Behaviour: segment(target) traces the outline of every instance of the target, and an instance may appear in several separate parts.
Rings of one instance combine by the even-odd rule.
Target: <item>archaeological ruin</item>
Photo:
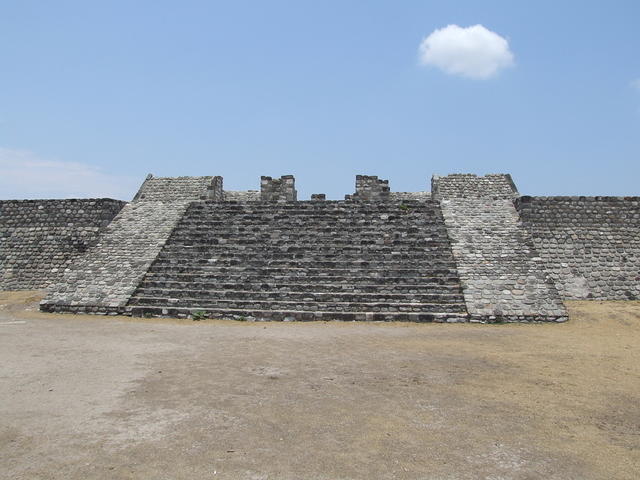
[[[220,176],[160,178],[149,175],[131,202],[108,199],[30,200],[0,200],[0,290],[48,289],[40,310],[115,315],[227,318],[245,320],[342,320],[467,322],[566,321],[565,299],[632,300],[640,298],[640,197],[521,197],[509,174],[454,174],[431,179],[431,192],[392,192],[388,181],[372,176],[357,175],[355,192],[336,202],[319,193],[306,200],[298,200],[294,176],[261,177],[260,190],[226,191]]]

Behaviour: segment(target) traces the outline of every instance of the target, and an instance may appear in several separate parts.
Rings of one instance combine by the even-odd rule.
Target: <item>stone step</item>
[[[198,202],[191,205],[129,302],[132,312],[155,315],[187,315],[193,309],[205,310],[212,315],[257,315],[261,318],[284,319],[288,317],[303,319],[339,318],[346,319],[405,319],[466,319],[466,310],[449,241],[438,203],[414,204],[404,208],[397,204],[331,203],[226,205],[207,202]]]
[[[172,242],[179,243],[207,242],[216,239],[227,239],[237,241],[263,242],[268,241],[294,239],[301,242],[310,243],[316,243],[320,241],[349,241],[353,240],[362,241],[381,240],[391,241],[395,240],[408,242],[426,239],[433,245],[444,245],[448,240],[445,230],[433,230],[419,229],[412,231],[398,227],[378,228],[358,230],[351,227],[334,225],[326,228],[316,228],[312,230],[301,232],[299,230],[307,227],[289,226],[279,226],[277,231],[272,227],[266,227],[262,229],[255,227],[237,228],[207,228],[188,230],[176,230],[172,236]]]
[[[360,302],[329,302],[273,300],[216,300],[212,299],[151,297],[135,295],[129,302],[129,306],[150,306],[213,309],[236,309],[275,310],[286,310],[336,312],[429,312],[434,311],[463,313],[465,308],[463,303],[389,302],[382,301]]]
[[[377,302],[398,303],[423,303],[458,304],[463,302],[460,293],[422,292],[418,293],[385,293],[381,292],[369,293],[341,292],[260,291],[205,289],[198,289],[194,286],[186,289],[154,288],[146,286],[137,289],[136,295],[140,298],[149,298],[154,297],[158,298],[185,299],[216,302],[221,300],[230,301],[274,301],[330,303],[334,302],[347,303]]]
[[[314,242],[303,243],[294,238],[275,241],[266,237],[265,239],[245,239],[241,241],[229,242],[221,242],[217,239],[212,239],[198,244],[175,242],[165,247],[163,253],[196,255],[211,252],[227,252],[231,253],[258,250],[269,250],[281,252],[303,252],[308,251],[358,253],[366,253],[373,252],[383,254],[398,251],[424,253],[451,253],[447,243],[443,241],[433,242],[429,241],[395,240],[385,244],[384,239],[380,239],[356,242],[350,241],[340,241],[332,240],[329,245],[316,238]]]
[[[317,219],[305,217],[300,218],[294,217],[234,217],[230,216],[217,219],[197,220],[183,220],[181,224],[185,230],[203,230],[213,228],[239,228],[243,226],[252,226],[258,229],[265,229],[269,227],[288,225],[293,226],[312,225],[316,228],[327,228],[331,226],[344,225],[353,230],[363,230],[387,226],[417,226],[439,230],[441,223],[436,219],[425,217],[414,218],[389,216],[389,218],[353,217]]]
[[[175,281],[184,283],[199,284],[203,283],[222,284],[239,282],[257,284],[276,282],[297,284],[301,283],[319,285],[363,285],[386,286],[400,284],[414,285],[426,288],[430,288],[436,285],[449,285],[459,288],[459,278],[454,275],[420,276],[422,275],[400,277],[396,276],[371,276],[331,275],[324,272],[315,275],[300,269],[295,275],[288,271],[283,274],[272,274],[262,275],[249,272],[240,273],[172,272],[158,272],[148,271],[144,281]]]
[[[346,202],[339,200],[328,200],[321,202],[262,203],[209,202],[194,202],[191,206],[191,211],[206,214],[213,214],[217,212],[268,212],[279,211],[297,213],[330,211],[366,211],[371,212],[400,211],[405,212],[401,205],[406,205],[410,211],[439,211],[439,205],[438,201],[413,201],[409,200],[372,203],[352,202]]]
[[[271,292],[313,292],[328,293],[332,292],[361,293],[444,293],[459,294],[461,290],[459,284],[424,283],[420,284],[406,284],[393,283],[388,285],[382,284],[365,284],[359,285],[355,283],[333,283],[327,284],[318,282],[310,283],[290,283],[276,282],[272,280],[249,282],[242,278],[230,279],[226,278],[226,283],[207,281],[190,282],[166,280],[154,280],[155,276],[151,275],[143,283],[140,288],[149,289],[164,289],[187,290],[196,286],[201,289],[210,290],[233,290],[237,289],[256,292],[266,291]]]
[[[433,268],[403,268],[396,265],[381,269],[368,267],[356,268],[331,268],[315,266],[294,267],[286,266],[230,266],[208,265],[197,268],[197,273],[234,274],[248,273],[252,275],[271,276],[285,273],[292,276],[302,276],[306,275],[319,276],[325,275],[330,276],[340,276],[370,278],[383,277],[406,277],[425,276],[430,277],[442,275],[452,277],[457,275],[456,269],[452,268],[437,266]],[[148,271],[155,273],[171,274],[178,273],[195,273],[195,269],[190,266],[180,265],[154,265]]]
[[[420,255],[399,253],[384,255],[363,254],[359,255],[329,254],[324,255],[320,254],[301,253],[297,254],[259,251],[234,254],[217,253],[213,252],[207,255],[196,256],[163,254],[156,259],[156,265],[165,265],[177,263],[194,266],[198,266],[214,264],[221,265],[230,265],[247,264],[262,265],[266,264],[273,265],[295,266],[314,265],[330,267],[337,266],[343,267],[350,266],[372,265],[382,267],[404,264],[409,264],[414,267],[423,266],[443,265],[450,266],[454,264],[453,256],[447,258],[443,255]]]
[[[289,310],[227,309],[176,307],[139,306],[127,307],[133,316],[147,316],[187,318],[195,312],[201,313],[208,318],[215,318],[257,321],[400,321],[423,322],[467,322],[469,316],[465,313],[436,311],[428,312],[375,312],[371,311],[353,312],[333,312]]]

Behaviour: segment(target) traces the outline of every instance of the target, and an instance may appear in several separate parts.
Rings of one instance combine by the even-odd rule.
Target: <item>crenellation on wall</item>
[[[345,196],[345,200],[372,202],[381,202],[388,201],[390,196],[390,189],[388,180],[379,179],[378,176],[361,175],[357,175],[356,178],[355,188],[356,190],[354,194]]]
[[[221,176],[216,176],[212,178],[211,184],[207,186],[207,190],[206,199],[212,201],[224,201],[223,177]]]
[[[293,175],[285,175],[275,179],[268,176],[261,176],[261,201],[270,203],[273,202],[280,203],[297,201],[297,192],[295,189],[295,179]]]

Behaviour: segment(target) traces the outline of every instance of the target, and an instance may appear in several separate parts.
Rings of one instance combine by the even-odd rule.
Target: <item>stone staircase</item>
[[[465,321],[467,314],[456,268],[439,205],[430,201],[383,202],[377,203],[333,201],[317,202],[257,203],[213,202],[198,201],[191,204],[129,301],[127,308],[133,315],[186,317],[193,314],[219,318],[269,320],[366,320]]]

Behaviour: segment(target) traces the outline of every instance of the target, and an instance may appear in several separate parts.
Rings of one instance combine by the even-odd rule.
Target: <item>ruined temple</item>
[[[226,191],[220,176],[159,178],[149,175],[130,203],[109,199],[0,201],[0,290],[48,289],[40,308],[44,311],[187,317],[191,316],[256,320],[387,320],[454,322],[541,321],[563,322],[567,317],[563,299],[627,300],[640,298],[640,197],[521,197],[509,174],[454,174],[431,179],[431,192],[392,192],[388,181],[374,176],[357,175],[355,191],[339,201],[327,201],[324,194],[313,194],[310,200],[298,200],[294,176],[261,177],[260,190]]]

